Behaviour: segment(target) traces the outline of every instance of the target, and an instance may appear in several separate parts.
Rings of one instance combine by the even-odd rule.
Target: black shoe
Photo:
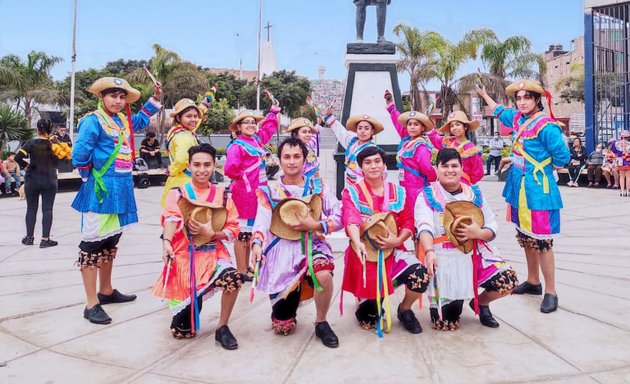
[[[540,284],[534,285],[526,281],[517,286],[517,287],[513,289],[512,293],[515,294],[522,294],[541,295],[542,293],[542,284]]]
[[[34,237],[32,236],[25,236],[21,241],[23,245],[33,245],[34,243]]]
[[[84,318],[89,320],[91,323],[98,324],[109,324],[112,320],[106,313],[102,308],[100,304],[97,304],[89,310],[86,305],[84,312]]]
[[[540,311],[544,313],[550,313],[556,311],[558,306],[558,297],[557,295],[549,294],[545,294],[542,302],[540,307]]]
[[[481,324],[488,327],[493,328],[498,328],[500,325],[493,316],[488,306],[483,306],[479,305],[479,319]],[[474,299],[469,302],[470,307],[474,312]]]
[[[411,309],[401,311],[400,306],[398,308],[397,315],[398,319],[403,323],[405,329],[409,332],[413,334],[418,334],[422,333],[422,328],[420,324],[415,315]]]
[[[114,289],[111,294],[107,295],[102,294],[98,292],[97,297],[101,305],[104,305],[114,303],[120,303],[129,302],[135,300],[137,296],[134,294],[125,295]]]
[[[40,243],[39,248],[44,248],[53,247],[58,245],[58,242],[50,239],[46,240],[42,239]]]
[[[238,348],[238,344],[236,338],[232,334],[228,326],[224,325],[215,331],[215,340],[220,343],[223,348],[229,350],[234,350]]]
[[[315,333],[316,337],[320,338],[325,346],[331,348],[337,348],[339,344],[338,338],[329,325],[330,324],[326,321],[315,324]]]

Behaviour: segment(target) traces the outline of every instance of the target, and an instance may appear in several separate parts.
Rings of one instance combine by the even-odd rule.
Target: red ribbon
[[[478,241],[473,239],[473,252],[472,256],[473,270],[473,281],[474,303],[474,310],[476,315],[479,315],[479,297],[477,284],[479,267],[481,263],[481,259],[480,255],[478,251]]]
[[[132,117],[131,113],[130,104],[126,103],[126,113],[129,127],[130,131],[130,145],[131,149],[132,159],[135,159],[136,155],[135,154],[135,144],[134,131],[132,121]]]
[[[546,99],[547,97],[547,102],[549,110],[549,113],[552,119],[556,121],[558,121],[557,120],[553,113],[552,108],[552,97],[551,93],[547,90],[544,90],[545,94]]]

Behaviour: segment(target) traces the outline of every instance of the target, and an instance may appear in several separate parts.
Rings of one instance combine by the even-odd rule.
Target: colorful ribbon
[[[314,269],[313,257],[312,238],[312,234],[309,230],[309,232],[301,232],[302,249],[303,253],[307,256],[307,263],[309,272],[312,278],[315,289],[320,293],[323,289],[317,279]]]
[[[257,260],[254,269],[254,274],[251,288],[249,298],[249,302],[252,303],[254,298],[255,291],[257,282],[258,281],[260,264],[260,260]]]
[[[387,327],[385,330],[388,334],[391,330],[391,314],[389,298],[389,293],[386,269],[385,267],[383,251],[379,248],[378,252],[377,271],[377,292],[376,296],[378,317],[377,322],[377,334],[379,338],[383,338],[383,321],[381,299],[381,290],[383,291],[384,299],[385,320]]]
[[[478,272],[481,262],[481,258],[480,254],[478,250],[478,241],[473,239],[473,252],[472,256],[473,272],[473,282],[474,304],[474,310],[476,315],[479,315],[479,297],[477,284],[478,276]]]
[[[197,298],[196,279],[194,258],[194,254],[195,248],[192,235],[190,235],[189,238],[190,265],[190,296],[191,300],[190,304],[191,308],[191,330],[193,333],[200,328],[199,316],[199,309],[197,303]]]

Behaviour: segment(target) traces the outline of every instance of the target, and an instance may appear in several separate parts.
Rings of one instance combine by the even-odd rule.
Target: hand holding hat
[[[211,221],[204,223],[198,221],[191,217],[188,223],[190,233],[196,236],[200,235],[205,238],[212,240],[216,236],[216,232],[214,230]]]
[[[320,229],[320,224],[316,221],[313,218],[310,214],[306,213],[305,215],[302,215],[298,212],[294,212],[294,215],[298,223],[289,224],[294,230],[303,232],[310,231],[314,231]]]
[[[472,240],[478,239],[482,237],[481,228],[475,221],[468,224],[464,222],[459,223],[459,225],[454,229],[454,233],[458,240],[462,243]]]
[[[391,233],[389,233],[387,237],[379,236],[378,236],[374,240],[375,243],[380,249],[387,250],[393,249],[401,245],[401,242],[399,238],[395,236]]]

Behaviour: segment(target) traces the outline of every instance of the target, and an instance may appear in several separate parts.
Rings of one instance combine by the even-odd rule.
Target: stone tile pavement
[[[444,333],[431,330],[427,308],[416,310],[425,333],[411,336],[395,319],[392,332],[381,339],[358,328],[353,315],[354,300],[346,294],[343,317],[339,317],[339,289],[343,266],[341,256],[346,240],[338,234],[332,241],[338,254],[335,296],[328,320],[340,339],[340,347],[333,350],[324,347],[313,334],[314,304],[300,308],[296,333],[288,337],[275,336],[270,328],[270,306],[266,297],[259,292],[251,305],[247,300],[249,286],[241,293],[229,325],[240,343],[237,351],[225,351],[213,340],[218,314],[218,297],[211,298],[203,307],[201,333],[193,340],[173,340],[169,333],[170,315],[164,303],[149,293],[161,267],[159,212],[160,186],[136,191],[141,223],[123,236],[114,272],[115,288],[138,294],[136,302],[105,307],[114,321],[108,326],[93,325],[82,318],[84,294],[79,274],[73,267],[79,240],[79,215],[69,207],[75,193],[58,194],[52,236],[61,244],[49,250],[23,246],[25,202],[14,198],[0,199],[0,383],[295,383],[299,382],[352,383],[374,382],[385,383],[630,383],[630,246],[630,198],[621,198],[616,191],[563,187],[562,235],[556,239],[557,274],[560,310],[548,316],[539,312],[540,297],[513,296],[492,304],[492,309],[502,326],[497,330],[482,327],[466,306],[460,331]],[[526,270],[522,252],[517,246],[511,226],[500,219],[500,233],[495,243],[524,279]],[[503,184],[489,179],[480,184],[499,218],[504,217],[505,209],[500,193]],[[400,290],[391,303],[394,310],[402,296]]]

